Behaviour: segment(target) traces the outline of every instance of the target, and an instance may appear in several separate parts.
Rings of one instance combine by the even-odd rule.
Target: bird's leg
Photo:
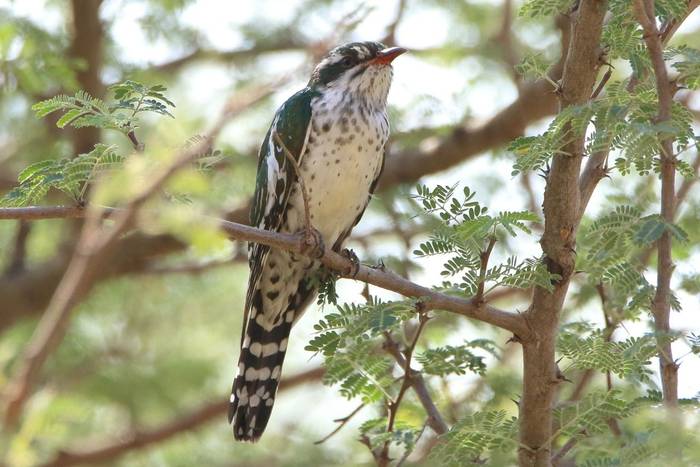
[[[302,249],[302,253],[318,259],[324,255],[325,247],[321,233],[312,226],[310,217],[309,198],[300,168],[296,160],[281,139],[276,131],[273,131],[272,136],[275,143],[280,146],[284,153],[287,160],[292,167],[297,177],[297,181],[300,187],[304,208],[304,240]]]
[[[358,257],[353,250],[348,248],[344,248],[340,254],[350,260],[352,264],[346,274],[354,279],[359,272],[360,268],[360,261]]]

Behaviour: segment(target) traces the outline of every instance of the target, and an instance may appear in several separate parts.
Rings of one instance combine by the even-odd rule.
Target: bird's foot
[[[345,257],[350,260],[351,264],[346,274],[354,279],[359,272],[360,268],[360,261],[358,257],[352,249],[345,248],[341,251],[341,255]]]
[[[325,253],[325,244],[322,235],[317,229],[312,227],[303,230],[303,239],[301,253],[312,258],[319,259],[323,257]]]

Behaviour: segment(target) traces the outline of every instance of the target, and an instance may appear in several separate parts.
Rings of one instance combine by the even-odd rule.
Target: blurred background
[[[379,260],[426,286],[441,283],[433,261],[416,261],[411,252],[424,236],[423,227],[407,216],[406,197],[417,183],[469,186],[490,210],[540,210],[543,181],[537,174],[511,175],[514,156],[504,149],[517,136],[541,131],[557,108],[550,83],[525,81],[513,69],[527,53],[538,52],[557,67],[563,39],[556,20],[518,17],[518,0],[381,0],[361,2],[342,0],[234,0],[0,0],[0,193],[12,189],[22,168],[34,161],[72,156],[89,151],[97,141],[108,141],[129,152],[129,141],[93,130],[58,130],[54,119],[38,120],[29,107],[38,100],[83,89],[95,96],[109,98],[108,85],[129,78],[151,85],[163,84],[176,106],[173,120],[147,117],[138,131],[150,146],[173,148],[192,135],[204,133],[227,108],[256,94],[265,96],[226,124],[215,144],[222,156],[203,177],[190,185],[196,205],[243,222],[254,186],[257,149],[276,109],[288,96],[305,85],[316,61],[331,47],[352,40],[377,40],[411,49],[394,63],[394,83],[389,97],[392,131],[386,169],[379,191],[350,243],[365,263]],[[48,360],[18,428],[2,433],[0,451],[7,466],[76,465],[74,455],[91,453],[80,459],[103,465],[189,465],[252,466],[364,465],[372,460],[357,438],[356,426],[377,414],[368,409],[327,442],[315,445],[358,405],[321,383],[320,358],[304,349],[322,312],[313,305],[295,329],[283,373],[293,382],[280,395],[264,438],[256,445],[235,444],[225,420],[225,403],[235,371],[247,274],[244,245],[229,243],[221,234],[180,222],[176,211],[121,243],[117,263],[102,273],[98,287],[83,299],[73,314],[65,339]],[[5,384],[66,266],[77,231],[74,221],[45,220],[36,222],[0,221],[0,386]],[[520,392],[518,348],[505,344],[508,336],[482,325],[441,315],[428,337],[439,344],[458,342],[465,338],[490,337],[500,344],[499,358],[483,355],[490,369],[483,378],[472,374],[430,382],[451,422],[484,404],[517,412],[511,400]],[[681,221],[692,238],[676,267],[676,292],[685,310],[672,316],[672,328],[700,330],[696,291],[683,285],[684,277],[697,277],[700,202],[696,190],[690,193]],[[590,205],[591,216],[625,200],[653,213],[657,202],[644,177],[612,178],[603,182]],[[588,284],[576,284],[569,308],[602,324],[602,315]],[[692,397],[700,391],[700,365],[695,355],[682,358],[680,397]],[[538,231],[499,251],[500,259],[515,252],[522,258],[539,255]],[[674,40],[700,47],[700,18],[695,12]],[[341,301],[361,301],[361,285],[340,281]],[[507,293],[498,304],[514,309],[527,307],[527,294]],[[687,91],[680,95],[700,119],[700,98]],[[624,336],[649,329],[645,319],[620,330]],[[64,204],[68,201],[52,191],[46,204]],[[630,71],[621,63],[613,73],[624,78]],[[688,346],[678,341],[677,355],[687,354]],[[421,463],[420,448],[411,460]]]

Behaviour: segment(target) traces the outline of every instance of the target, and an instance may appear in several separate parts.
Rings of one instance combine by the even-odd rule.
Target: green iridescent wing
[[[296,173],[283,148],[276,143],[275,132],[295,159],[299,163],[304,152],[309,133],[311,114],[311,100],[319,94],[309,87],[291,96],[278,110],[260,148],[255,192],[250,217],[251,225],[270,231],[278,231],[281,227],[292,186],[297,179]],[[258,285],[269,250],[268,246],[251,243],[249,249],[250,276],[245,310],[247,319],[252,294]]]

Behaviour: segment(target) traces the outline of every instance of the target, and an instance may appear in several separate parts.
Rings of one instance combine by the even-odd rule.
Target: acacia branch
[[[151,445],[163,442],[185,432],[194,430],[219,417],[223,420],[229,403],[227,399],[204,404],[187,415],[180,416],[158,427],[146,430],[135,430],[118,437],[117,440],[104,443],[100,445],[76,450],[60,450],[53,459],[45,463],[41,467],[65,467],[88,464],[92,465],[108,463],[132,451],[143,449]],[[322,378],[325,370],[319,367],[282,379],[279,389],[280,393],[307,383],[318,381]]]
[[[320,260],[327,267],[345,278],[351,278],[374,285],[407,297],[420,298],[423,310],[445,310],[503,328],[521,337],[529,335],[529,331],[521,314],[505,311],[473,299],[465,299],[445,294],[414,283],[384,268],[377,268],[360,265],[356,275],[353,270],[357,265],[343,255],[328,249]],[[227,233],[231,239],[263,244],[275,248],[303,254],[308,249],[305,244],[304,232],[293,234],[268,231],[242,224],[223,220],[217,220],[221,229]],[[61,218],[65,215],[69,217],[84,217],[88,211],[81,207],[58,206],[50,207],[0,208],[0,219],[35,218]],[[111,208],[107,212],[119,213],[123,209]]]
[[[667,338],[670,331],[670,316],[671,280],[674,267],[672,257],[672,239],[671,234],[667,228],[657,242],[657,285],[652,307],[659,351],[659,357],[664,403],[669,406],[676,406],[678,402],[678,366],[673,359],[671,344]],[[671,111],[673,92],[669,81],[663,54],[663,48],[654,14],[654,0],[635,0],[633,7],[634,13],[644,32],[644,38],[654,71],[658,101],[657,124],[671,119]],[[674,221],[676,205],[675,196],[675,156],[673,152],[673,138],[661,138],[661,217],[670,224]]]

